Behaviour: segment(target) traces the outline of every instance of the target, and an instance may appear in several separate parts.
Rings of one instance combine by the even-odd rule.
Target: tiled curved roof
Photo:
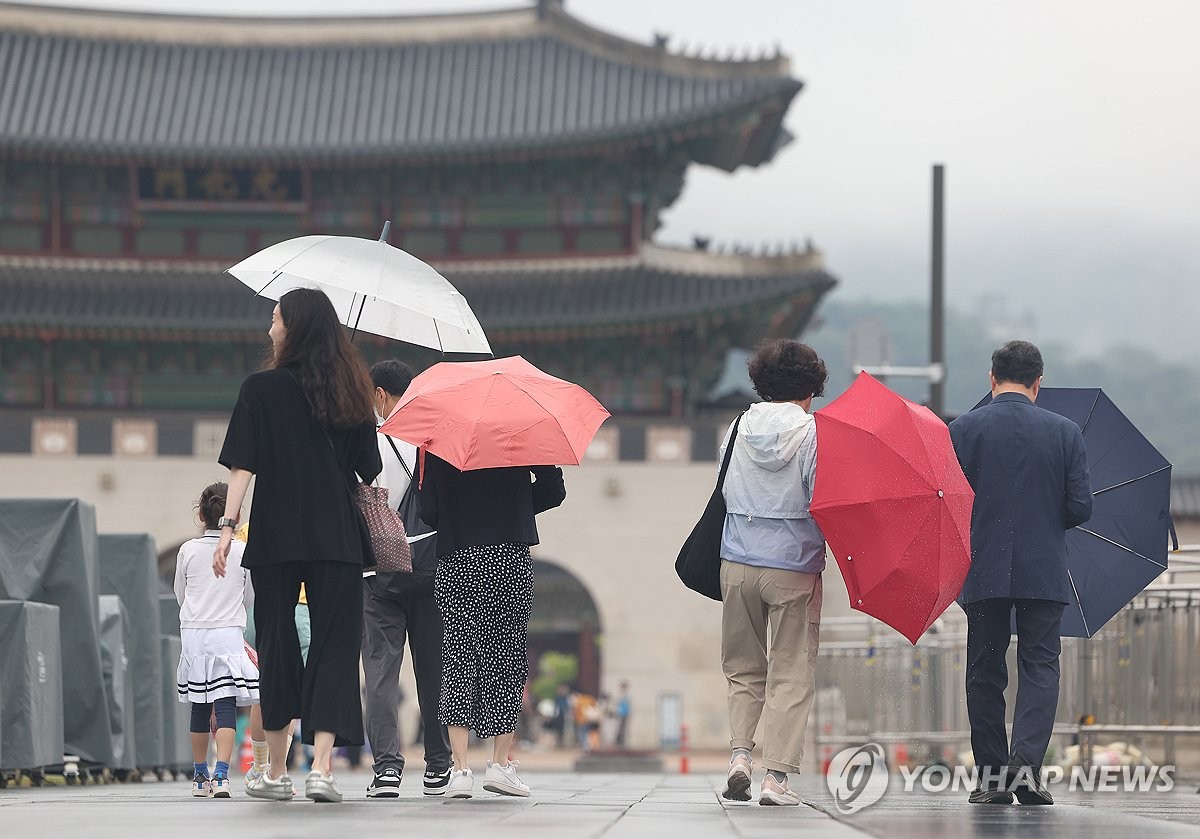
[[[373,28],[366,20],[334,22],[323,40],[321,24],[159,16],[45,12],[0,4],[0,149],[71,156],[92,155],[189,160],[261,160],[429,159],[656,141],[666,135],[679,142],[694,139],[694,158],[727,169],[764,162],[788,139],[781,118],[802,84],[788,75],[786,58],[742,62],[693,59],[614,38],[570,18],[556,3],[499,15],[383,20]],[[289,23],[298,35],[288,42]]]
[[[725,315],[738,309],[806,297],[813,304],[836,283],[815,260],[742,257],[763,263],[759,272],[734,274],[695,271],[662,259],[631,257],[582,261],[575,267],[524,260],[494,268],[486,267],[455,271],[452,265],[444,273],[467,299],[485,329],[497,331],[577,328],[690,320],[703,315]],[[43,331],[81,335],[124,330],[139,335],[169,336],[171,332],[252,334],[257,340],[268,321],[273,303],[256,297],[216,266],[175,266],[121,262],[38,262],[30,261],[0,264],[0,335],[36,335]],[[722,257],[713,256],[711,262],[720,267]]]

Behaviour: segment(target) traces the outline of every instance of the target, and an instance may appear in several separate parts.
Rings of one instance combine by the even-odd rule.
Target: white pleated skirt
[[[183,703],[209,704],[220,698],[233,697],[239,707],[259,703],[259,671],[246,653],[242,631],[239,627],[217,628],[182,628],[182,650],[177,673],[177,689],[179,701]]]

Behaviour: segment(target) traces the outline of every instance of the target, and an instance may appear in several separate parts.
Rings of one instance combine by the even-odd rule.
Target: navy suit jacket
[[[1039,599],[1068,603],[1075,601],[1066,568],[1066,531],[1089,520],[1092,510],[1092,496],[1084,442],[1080,428],[1071,420],[1035,406],[1024,394],[1000,393],[991,402],[955,419],[948,427],[958,459],[975,495],[971,524],[972,563],[958,601],[968,603],[992,598]]]

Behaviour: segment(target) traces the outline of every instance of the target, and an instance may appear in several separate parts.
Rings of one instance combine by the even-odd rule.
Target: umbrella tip
[[[382,231],[378,240],[382,242],[387,242],[390,231],[391,225],[391,220],[385,220]]]

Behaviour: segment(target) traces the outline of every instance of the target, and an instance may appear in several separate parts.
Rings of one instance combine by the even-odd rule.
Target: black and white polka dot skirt
[[[527,633],[534,592],[533,575],[529,546],[521,543],[466,548],[439,559],[434,594],[444,622],[442,686],[438,716],[442,724],[472,728],[481,739],[515,731],[528,673]]]

